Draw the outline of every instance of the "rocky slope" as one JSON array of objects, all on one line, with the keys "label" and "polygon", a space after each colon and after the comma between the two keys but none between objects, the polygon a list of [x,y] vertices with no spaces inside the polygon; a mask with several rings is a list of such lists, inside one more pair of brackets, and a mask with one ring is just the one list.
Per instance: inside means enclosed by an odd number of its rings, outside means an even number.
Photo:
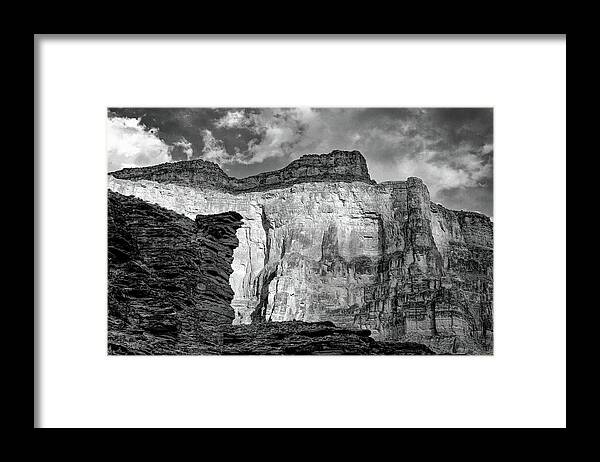
[{"label": "rocky slope", "polygon": [[[229,280],[233,294],[234,324],[253,324],[271,321],[333,322],[339,328],[368,329],[375,339],[387,341],[418,341],[442,353],[490,353],[493,345],[492,307],[493,289],[493,233],[490,218],[474,212],[452,211],[430,201],[428,189],[419,178],[376,184],[370,180],[364,159],[360,153],[335,151],[325,156],[306,156],[280,171],[240,180],[228,178],[216,165],[200,161],[182,162],[141,169],[128,169],[109,175],[109,189],[154,203],[193,219],[198,215],[237,211],[243,218],[236,234],[240,244],[233,251],[232,273]],[[210,176],[200,173],[197,166],[210,170]]]},{"label": "rocky slope", "polygon": [[332,323],[309,323],[299,322],[271,324],[262,323],[250,326],[233,326],[234,311],[230,304],[234,294],[228,282],[234,249],[237,245],[236,230],[240,227],[242,217],[234,211],[213,215],[199,215],[193,220],[133,197],[128,197],[109,191],[108,202],[108,354],[386,354],[434,354],[427,346],[409,342],[389,344],[375,341],[368,330],[338,328]]}]

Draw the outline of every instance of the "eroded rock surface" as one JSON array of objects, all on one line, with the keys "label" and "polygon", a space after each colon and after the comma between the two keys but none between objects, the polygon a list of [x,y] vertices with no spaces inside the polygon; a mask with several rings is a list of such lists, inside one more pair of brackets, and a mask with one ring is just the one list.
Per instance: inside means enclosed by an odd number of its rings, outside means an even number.
[{"label": "eroded rock surface", "polygon": [[231,324],[235,314],[229,305],[234,293],[228,283],[234,249],[237,245],[236,229],[241,225],[241,216],[235,212],[205,216],[199,215],[194,221],[168,210],[132,197],[128,197],[109,191],[108,202],[108,286],[109,308],[109,351],[124,352],[131,350],[142,352],[196,351],[198,345],[208,348],[213,342],[212,327]]},{"label": "eroded rock surface", "polygon": [[230,304],[234,294],[228,283],[234,249],[237,245],[236,229],[241,225],[241,216],[235,212],[197,216],[195,221],[145,201],[109,191],[108,202],[108,354],[136,355],[141,354],[166,355],[183,354],[435,354],[431,349],[417,343],[396,343],[392,345],[375,341],[368,330],[338,328],[332,322],[320,323],[289,322],[283,323],[262,323],[249,326],[233,326],[234,311]]},{"label": "eroded rock surface", "polygon": [[328,321],[311,323],[294,321],[258,323],[248,325],[232,326],[228,329],[224,329],[222,338],[223,346],[221,354],[271,355],[275,354],[296,355],[342,354],[347,355],[430,355],[435,354],[434,350],[422,344],[415,342],[387,342],[377,341],[372,338],[370,330],[341,328]]},{"label": "eroded rock surface", "polygon": [[[327,172],[327,165],[342,165],[343,181],[313,180],[309,174],[296,168],[259,176],[263,178],[283,178],[282,183],[249,181],[250,189],[233,189],[213,179],[228,177],[213,163],[207,180],[196,170],[197,161],[179,162],[165,175],[163,166],[124,170],[109,175],[109,189],[154,203],[193,219],[198,215],[237,211],[243,222],[236,233],[239,244],[233,251],[232,273],[229,279],[233,292],[234,324],[252,324],[270,321],[332,322],[340,328],[369,330],[374,339],[389,341],[415,341],[428,344],[439,353],[490,353],[493,345],[492,305],[493,235],[491,220],[480,213],[449,210],[430,201],[428,189],[419,178],[376,184],[369,179],[362,154],[334,153],[323,156],[310,156],[303,164],[322,161],[324,166],[311,165],[315,172]],[[283,171],[296,172],[287,178]],[[184,173],[188,166],[193,173]]]},{"label": "eroded rock surface", "polygon": [[339,181],[349,182],[354,181],[363,181],[369,183],[374,183],[370,177],[365,159],[359,151],[343,151],[335,150],[328,154],[318,155],[306,155],[292,162],[284,168],[273,172],[267,172],[241,179],[230,177],[214,163],[198,159],[189,161],[165,163],[155,166],[139,168],[127,168],[110,173],[113,177],[122,179],[137,180],[143,179],[200,188],[207,188],[234,193],[260,191],[279,188],[299,183]]}]

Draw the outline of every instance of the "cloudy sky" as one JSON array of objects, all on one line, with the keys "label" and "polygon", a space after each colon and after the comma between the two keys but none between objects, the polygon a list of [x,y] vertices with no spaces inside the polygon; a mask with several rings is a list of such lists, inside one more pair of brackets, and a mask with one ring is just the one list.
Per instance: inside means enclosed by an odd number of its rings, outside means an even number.
[{"label": "cloudy sky", "polygon": [[428,186],[433,200],[450,208],[480,211],[493,216],[493,109],[479,108],[285,108],[281,109],[267,108],[109,108],[108,113],[107,140],[109,172],[126,167],[145,166],[168,162],[200,158],[218,163],[228,175],[240,178],[284,167],[291,161],[307,153],[327,153],[335,149],[360,151],[366,158],[371,176],[376,181],[403,180],[410,176],[421,177]]}]

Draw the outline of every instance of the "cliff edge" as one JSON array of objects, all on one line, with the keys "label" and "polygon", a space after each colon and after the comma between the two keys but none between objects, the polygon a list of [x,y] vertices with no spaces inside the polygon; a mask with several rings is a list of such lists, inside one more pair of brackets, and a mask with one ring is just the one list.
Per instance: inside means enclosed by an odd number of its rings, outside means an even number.
[{"label": "cliff edge", "polygon": [[284,168],[276,171],[268,172],[240,179],[228,176],[217,164],[199,159],[195,160],[165,163],[154,166],[138,168],[126,168],[109,174],[115,178],[131,180],[146,180],[195,187],[207,187],[222,191],[233,193],[260,191],[285,187],[300,183],[341,181],[346,182],[360,181],[368,183],[375,183],[370,178],[365,158],[359,151],[345,151],[335,150],[327,154],[318,155],[314,154],[305,155],[294,161]]}]

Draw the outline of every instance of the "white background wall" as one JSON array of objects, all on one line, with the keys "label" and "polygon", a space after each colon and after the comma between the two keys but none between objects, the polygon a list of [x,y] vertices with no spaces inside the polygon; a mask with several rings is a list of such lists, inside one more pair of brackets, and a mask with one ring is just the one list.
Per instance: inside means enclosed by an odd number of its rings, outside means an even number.
[{"label": "white background wall", "polygon": [[[507,40],[484,39],[250,40],[246,39],[78,40],[45,37],[38,44],[40,95],[39,103],[40,221],[40,343],[40,426],[231,427],[249,426],[402,427],[565,426],[566,412],[565,274],[566,46],[565,39]],[[106,179],[105,126],[107,106],[389,106],[396,107],[493,106],[495,110],[495,356],[488,357],[108,357],[106,353]]]}]

